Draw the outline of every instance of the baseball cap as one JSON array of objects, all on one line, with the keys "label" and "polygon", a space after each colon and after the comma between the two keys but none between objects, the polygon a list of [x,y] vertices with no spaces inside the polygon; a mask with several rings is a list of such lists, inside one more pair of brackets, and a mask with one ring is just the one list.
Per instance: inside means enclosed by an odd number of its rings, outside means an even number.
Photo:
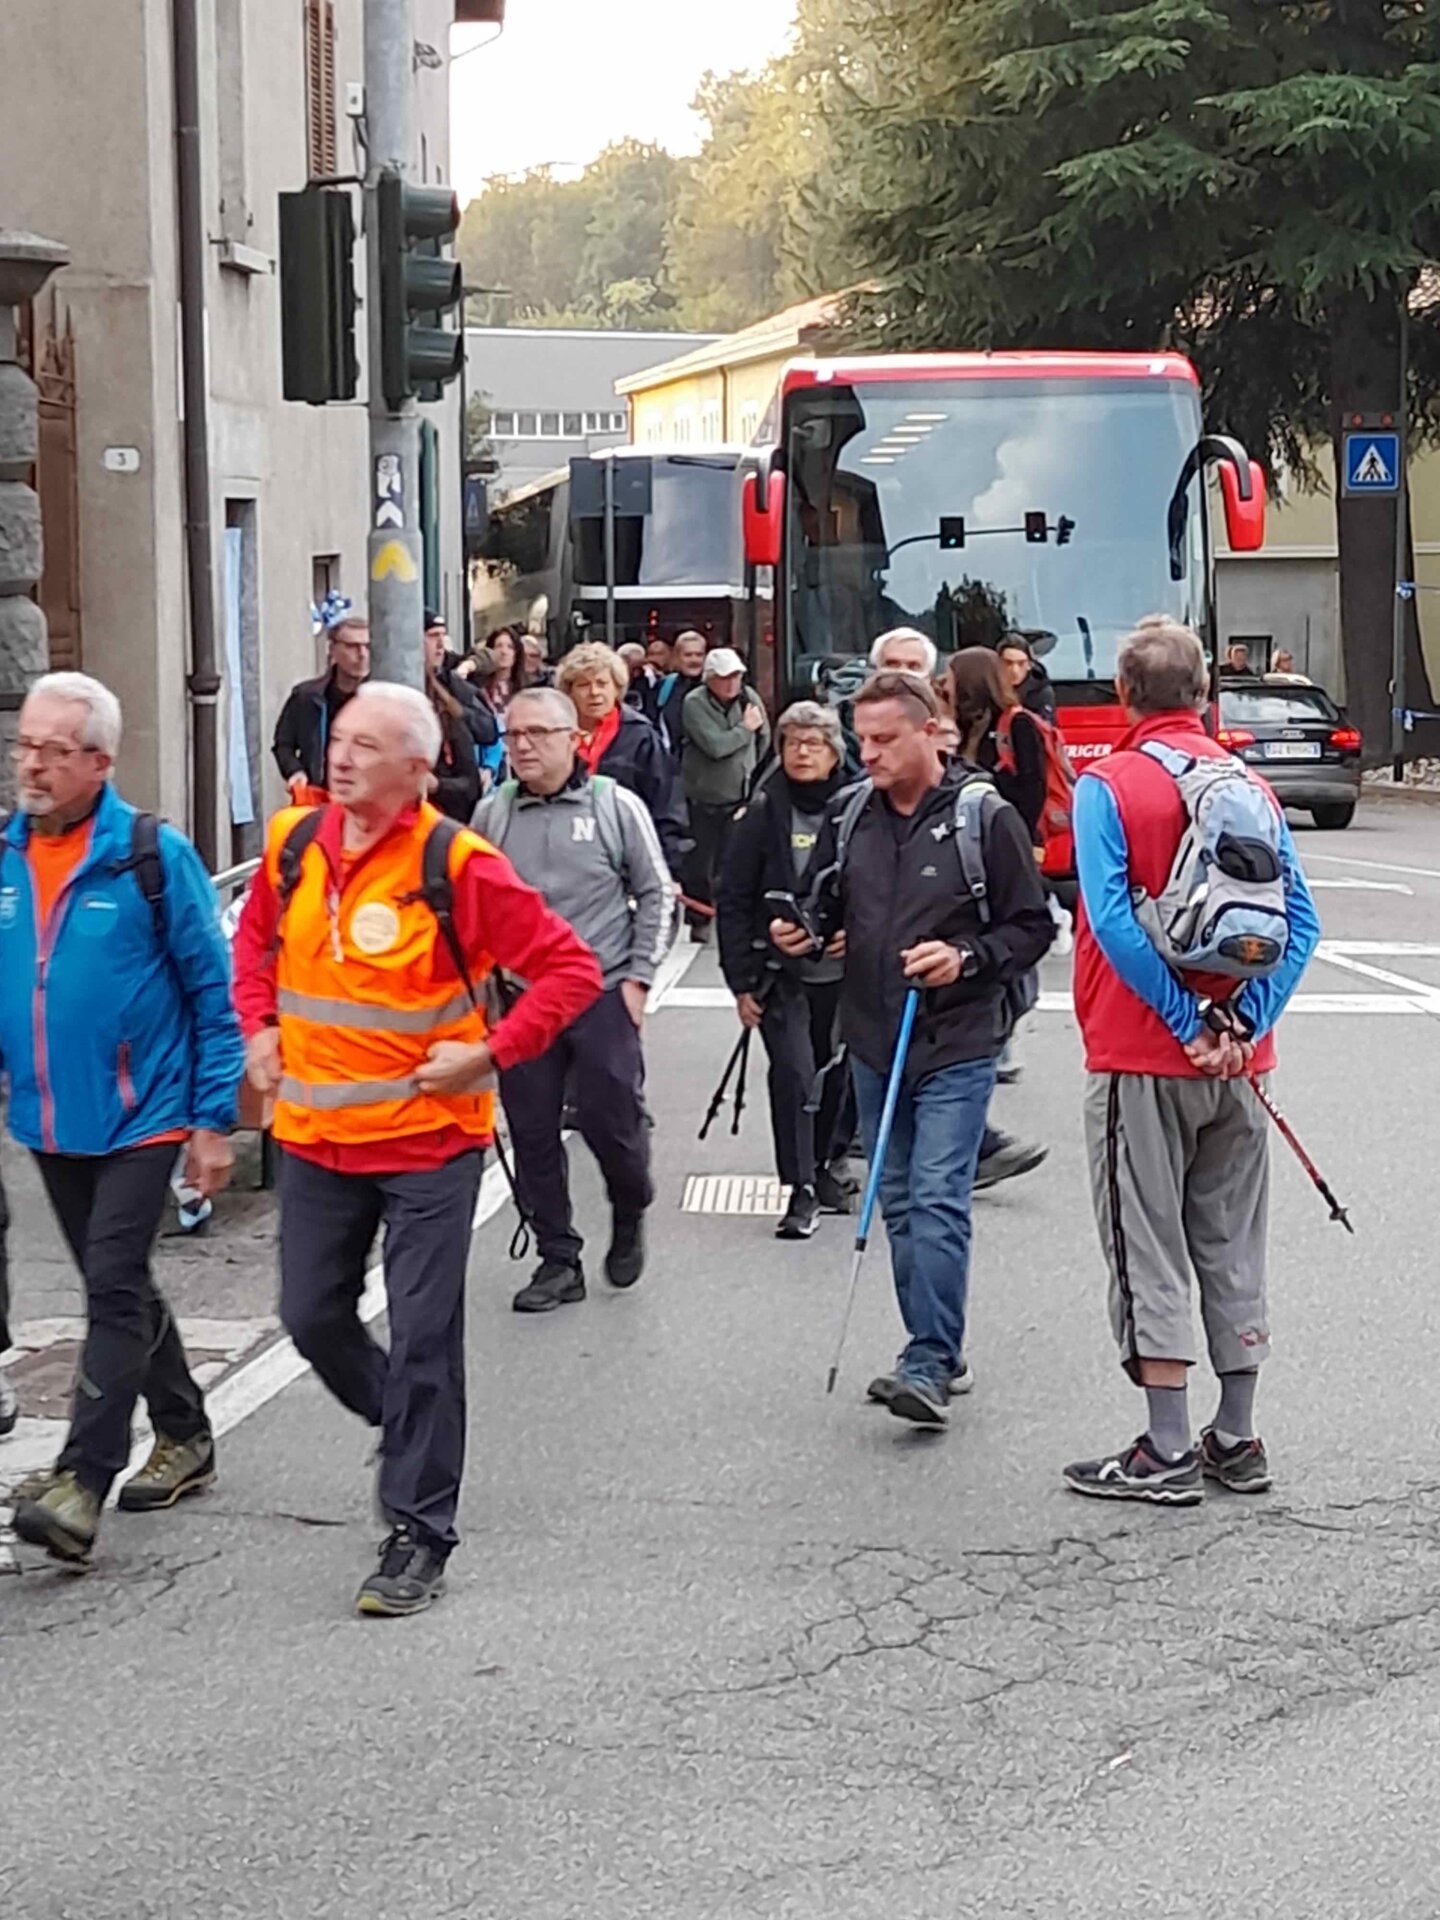
[{"label": "baseball cap", "polygon": [[703,668],[703,678],[707,680],[744,672],[745,664],[740,655],[732,649],[720,646],[707,654]]},{"label": "baseball cap", "polygon": [[444,617],[432,609],[426,609],[423,616],[424,629],[428,630],[434,627],[446,625]]}]

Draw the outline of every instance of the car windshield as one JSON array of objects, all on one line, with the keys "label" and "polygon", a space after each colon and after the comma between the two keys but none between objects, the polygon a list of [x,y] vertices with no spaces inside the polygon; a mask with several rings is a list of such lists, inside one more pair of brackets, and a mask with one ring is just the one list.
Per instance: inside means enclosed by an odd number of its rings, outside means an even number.
[{"label": "car windshield", "polygon": [[[621,587],[737,586],[742,577],[740,525],[735,506],[735,457],[695,455],[645,458],[631,457],[615,461],[615,585]],[[573,461],[571,503],[575,583],[581,587],[605,587],[603,461]]]},{"label": "car windshield", "polygon": [[1009,629],[1022,629],[1053,680],[1109,683],[1120,643],[1143,614],[1165,613],[1206,634],[1209,616],[1203,485],[1196,452],[1201,432],[1198,390],[1178,379],[962,379],[820,385],[791,394],[788,413],[789,523],[788,607],[792,657],[855,657],[891,626],[915,625],[943,651],[996,642]]},{"label": "car windshield", "polygon": [[1317,721],[1331,723],[1340,717],[1338,709],[1328,695],[1318,688],[1235,688],[1222,685],[1219,697],[1223,721],[1250,724],[1293,725]]}]

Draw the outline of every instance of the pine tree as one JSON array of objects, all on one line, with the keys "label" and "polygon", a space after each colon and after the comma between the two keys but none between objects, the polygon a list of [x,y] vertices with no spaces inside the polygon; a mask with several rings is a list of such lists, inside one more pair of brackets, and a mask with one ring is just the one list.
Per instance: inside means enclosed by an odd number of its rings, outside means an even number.
[{"label": "pine tree", "polygon": [[[1183,346],[1198,361],[1212,417],[1242,434],[1255,451],[1315,483],[1314,447],[1337,442],[1349,415],[1396,408],[1399,316],[1427,262],[1440,255],[1440,0],[1143,0],[856,0],[845,21],[811,22],[811,57],[819,74],[817,139],[825,149],[807,211],[813,256],[849,254],[852,280],[873,275],[875,286],[852,301],[853,324],[875,346]],[[1382,500],[1339,500],[1342,625],[1349,701],[1375,759],[1386,752],[1394,516]],[[1410,420],[1417,435],[1440,432],[1440,305],[1416,312],[1411,328]],[[1412,633],[1411,705],[1434,704]]]}]

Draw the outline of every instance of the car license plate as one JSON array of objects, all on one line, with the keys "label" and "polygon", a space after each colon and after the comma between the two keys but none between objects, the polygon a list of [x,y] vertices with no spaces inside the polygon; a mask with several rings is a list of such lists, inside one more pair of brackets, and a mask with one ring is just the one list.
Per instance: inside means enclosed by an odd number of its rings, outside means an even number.
[{"label": "car license plate", "polygon": [[1321,755],[1321,747],[1318,742],[1303,741],[1299,742],[1270,742],[1265,744],[1265,754],[1267,759],[1301,760],[1319,759]]}]

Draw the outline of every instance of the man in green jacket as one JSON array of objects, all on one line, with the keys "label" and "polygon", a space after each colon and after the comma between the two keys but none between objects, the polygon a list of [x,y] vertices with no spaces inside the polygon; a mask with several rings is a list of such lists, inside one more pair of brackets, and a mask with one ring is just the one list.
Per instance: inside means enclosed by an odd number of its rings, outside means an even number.
[{"label": "man in green jacket", "polygon": [[[745,681],[744,661],[730,648],[714,648],[705,659],[702,685],[687,696],[681,713],[684,744],[682,771],[693,845],[685,867],[685,892],[691,900],[713,905],[730,828],[769,745],[769,727],[759,695]],[[708,937],[712,917],[687,911],[692,934],[702,940]]]}]

